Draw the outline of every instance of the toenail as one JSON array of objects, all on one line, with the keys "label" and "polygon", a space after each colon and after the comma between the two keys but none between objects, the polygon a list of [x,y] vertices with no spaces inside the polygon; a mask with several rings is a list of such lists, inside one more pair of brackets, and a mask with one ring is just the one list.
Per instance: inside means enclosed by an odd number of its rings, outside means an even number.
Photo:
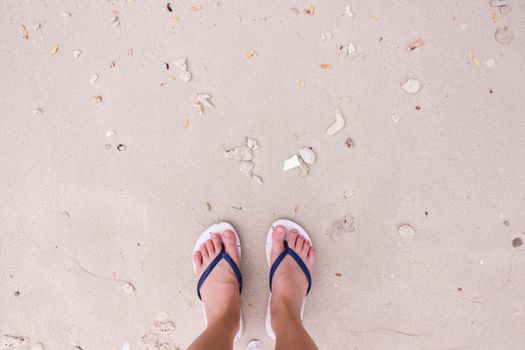
[{"label": "toenail", "polygon": [[225,238],[231,238],[232,236],[230,231],[225,231],[224,234]]},{"label": "toenail", "polygon": [[213,234],[212,236],[213,238],[217,238],[219,236],[217,234]]}]

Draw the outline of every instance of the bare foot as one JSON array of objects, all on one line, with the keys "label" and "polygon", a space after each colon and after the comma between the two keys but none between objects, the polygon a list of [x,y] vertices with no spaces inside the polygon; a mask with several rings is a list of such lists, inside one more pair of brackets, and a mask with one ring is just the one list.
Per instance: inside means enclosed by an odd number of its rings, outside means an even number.
[{"label": "bare foot", "polygon": [[[240,305],[239,284],[234,272],[228,263],[223,258],[216,266],[207,278],[203,284],[200,291],[209,324],[219,321],[221,322],[230,321],[235,332],[238,330],[240,315]],[[221,242],[224,243],[225,250],[240,269],[240,259],[237,251],[236,238],[233,231],[227,230],[222,233],[214,233],[211,238],[201,245],[200,250],[194,253],[194,260],[196,268],[197,281],[215,257],[221,253]]]},{"label": "bare foot", "polygon": [[[272,295],[270,308],[272,316],[272,328],[275,329],[274,325],[279,316],[284,313],[288,316],[300,320],[300,315],[302,304],[308,288],[308,281],[304,273],[296,262],[291,256],[287,255],[283,260],[277,269],[273,277],[272,286]],[[296,230],[292,228],[288,241],[288,246],[299,255],[312,274],[315,261],[315,250],[307,240]],[[284,241],[286,234],[286,228],[282,226],[278,226],[273,229],[272,237],[273,241],[271,255],[271,264],[284,250]]]}]

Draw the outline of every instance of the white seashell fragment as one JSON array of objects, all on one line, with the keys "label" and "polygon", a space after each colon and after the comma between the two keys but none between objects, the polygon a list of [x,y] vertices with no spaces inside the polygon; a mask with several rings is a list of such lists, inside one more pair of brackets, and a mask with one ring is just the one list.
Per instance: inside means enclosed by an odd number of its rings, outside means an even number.
[{"label": "white seashell fragment", "polygon": [[73,57],[76,59],[80,58],[80,57],[82,53],[82,51],[78,49],[77,51],[76,49],[73,53]]},{"label": "white seashell fragment", "polygon": [[389,117],[391,117],[392,121],[396,123],[399,122],[400,118],[401,117],[397,114],[393,114]]},{"label": "white seashell fragment", "polygon": [[497,29],[495,33],[495,38],[498,43],[505,45],[509,45],[513,39],[513,32],[511,27],[509,26],[505,26]]},{"label": "white seashell fragment", "polygon": [[419,91],[421,87],[421,83],[417,80],[412,78],[409,78],[402,83],[401,88],[406,92],[410,94],[414,94],[418,92]]},{"label": "white seashell fragment", "polygon": [[109,130],[107,131],[106,132],[106,137],[109,138],[117,134],[116,133],[114,130]]},{"label": "white seashell fragment", "polygon": [[290,170],[301,166],[301,163],[298,156],[296,155],[295,155],[290,158],[286,160],[285,161],[283,165],[283,171],[288,171]]},{"label": "white seashell fragment", "polygon": [[183,71],[187,71],[188,67],[187,66],[187,59],[185,58],[180,58],[173,61],[172,64],[177,67],[181,70]]},{"label": "white seashell fragment", "polygon": [[44,113],[42,108],[37,108],[35,109],[34,109],[33,113],[36,115],[42,115]]},{"label": "white seashell fragment", "polygon": [[260,176],[253,174],[252,177],[257,183],[262,184],[263,184],[263,180]]},{"label": "white seashell fragment", "polygon": [[490,6],[493,7],[500,7],[508,5],[506,0],[491,0],[490,2]]},{"label": "white seashell fragment", "polygon": [[345,192],[344,193],[344,198],[347,199],[348,199],[354,196],[355,194],[355,193],[351,191],[347,191]]},{"label": "white seashell fragment", "polygon": [[489,67],[490,67],[494,66],[496,61],[495,60],[494,58],[489,58],[486,62],[486,66]]},{"label": "white seashell fragment", "polygon": [[346,5],[345,8],[345,15],[346,15],[351,18],[354,18],[354,13],[353,13],[350,5]]},{"label": "white seashell fragment", "polygon": [[248,137],[246,137],[244,141],[244,145],[245,145],[252,150],[256,150],[259,148],[258,143],[255,139]]},{"label": "white seashell fragment", "polygon": [[211,95],[206,93],[201,93],[203,94],[198,94],[196,95],[196,99],[198,102],[206,107],[213,109],[214,107],[214,106],[209,100],[211,97]]},{"label": "white seashell fragment", "polygon": [[341,110],[337,107],[335,110],[336,115],[336,119],[334,123],[329,126],[326,131],[329,136],[333,136],[334,135],[342,129],[345,125],[345,121],[342,114]]},{"label": "white seashell fragment", "polygon": [[71,17],[71,13],[69,12],[63,12],[61,15],[64,17]]},{"label": "white seashell fragment", "polygon": [[332,39],[333,37],[333,32],[329,31],[321,33],[321,38],[323,41],[327,41]]},{"label": "white seashell fragment", "polygon": [[312,148],[308,147],[304,147],[299,150],[299,155],[304,162],[309,165],[313,165],[314,164],[316,160],[316,156]]},{"label": "white seashell fragment", "polygon": [[39,342],[40,343],[35,343],[31,346],[30,350],[45,350],[45,348],[44,344]]},{"label": "white seashell fragment", "polygon": [[263,348],[262,342],[260,340],[254,339],[249,342],[246,350],[262,350]]},{"label": "white seashell fragment", "polygon": [[113,15],[112,18],[111,23],[112,21],[112,26],[115,28],[119,26],[120,24],[120,23],[119,19],[117,15]]},{"label": "white seashell fragment", "polygon": [[188,71],[182,71],[178,76],[180,79],[186,82],[189,82],[192,78],[192,76],[190,72]]},{"label": "white seashell fragment", "polygon": [[411,226],[407,224],[403,224],[398,227],[398,232],[402,238],[410,238],[414,236],[415,232],[415,231]]},{"label": "white seashell fragment", "polygon": [[130,342],[126,343],[122,346],[122,350],[130,350],[132,349],[130,343],[128,343]]},{"label": "white seashell fragment", "polygon": [[154,321],[155,333],[160,334],[170,334],[174,332],[176,327],[175,323],[174,322],[170,320],[162,319],[163,320],[158,320]]},{"label": "white seashell fragment", "polygon": [[135,289],[135,288],[130,282],[126,283],[121,287],[123,291],[129,294],[133,293]]},{"label": "white seashell fragment", "polygon": [[239,164],[239,168],[242,173],[247,176],[250,177],[253,175],[253,169],[255,168],[255,164],[251,161],[240,161]]},{"label": "white seashell fragment", "polygon": [[224,151],[224,153],[226,158],[232,160],[241,161],[252,160],[253,156],[251,150],[248,146],[242,145],[244,146],[240,146]]},{"label": "white seashell fragment", "polygon": [[94,74],[90,76],[89,81],[92,84],[94,84],[99,78],[98,74]]}]

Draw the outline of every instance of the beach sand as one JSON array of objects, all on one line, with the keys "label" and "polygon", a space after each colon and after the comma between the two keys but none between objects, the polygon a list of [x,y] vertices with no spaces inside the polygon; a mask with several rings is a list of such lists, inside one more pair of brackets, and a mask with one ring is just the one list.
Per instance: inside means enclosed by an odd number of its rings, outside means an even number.
[{"label": "beach sand", "polygon": [[[288,1],[172,1],[168,10],[167,1],[76,1],[29,0],[1,2],[0,107],[0,349],[64,349],[68,350],[185,349],[204,327],[191,261],[195,240],[211,223],[226,219],[238,229],[242,242],[244,334],[234,349],[245,349],[251,339],[261,339],[265,350],[274,347],[263,328],[268,289],[264,242],[269,225],[281,216],[295,220],[307,229],[318,251],[313,290],[307,301],[304,324],[321,349],[525,349],[525,238],[525,129],[524,108],[525,2],[508,0],[511,10],[489,6],[489,1]],[[239,162],[225,158],[224,150],[241,145],[246,136],[257,140],[259,148],[253,151],[254,173],[262,178],[262,184],[239,171]],[[283,162],[304,147],[311,147],[318,158],[306,177],[298,177],[299,169],[282,172]],[[326,131],[335,120],[338,107],[346,125],[332,137]],[[214,108],[195,106],[196,94],[209,94]],[[401,86],[409,78],[420,83],[417,93],[407,93]],[[191,80],[180,66],[179,58],[186,58]],[[407,48],[419,38],[419,47]]]}]

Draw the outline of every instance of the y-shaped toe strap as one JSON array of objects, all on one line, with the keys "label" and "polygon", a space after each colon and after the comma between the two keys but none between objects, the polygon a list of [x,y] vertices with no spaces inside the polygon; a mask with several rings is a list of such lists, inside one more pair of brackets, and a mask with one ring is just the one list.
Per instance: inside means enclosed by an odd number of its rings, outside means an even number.
[{"label": "y-shaped toe strap", "polygon": [[276,259],[272,265],[270,272],[269,280],[270,292],[272,289],[272,282],[274,274],[281,263],[286,256],[289,255],[295,260],[301,269],[304,273],[308,281],[308,285],[307,294],[310,292],[312,281],[311,275],[307,267],[303,261],[296,252],[289,248],[287,241],[284,241],[284,245],[285,249]]},{"label": "y-shaped toe strap", "polygon": [[211,273],[216,266],[220,261],[220,260],[225,259],[230,266],[234,272],[238,281],[239,285],[239,293],[243,292],[242,291],[242,284],[243,286],[242,276],[240,271],[236,264],[233,260],[225,250],[224,244],[221,244],[221,251],[219,255],[216,256],[208,266],[201,276],[198,282],[197,289],[197,293],[200,300],[202,300],[200,290],[203,284],[207,278]]}]

